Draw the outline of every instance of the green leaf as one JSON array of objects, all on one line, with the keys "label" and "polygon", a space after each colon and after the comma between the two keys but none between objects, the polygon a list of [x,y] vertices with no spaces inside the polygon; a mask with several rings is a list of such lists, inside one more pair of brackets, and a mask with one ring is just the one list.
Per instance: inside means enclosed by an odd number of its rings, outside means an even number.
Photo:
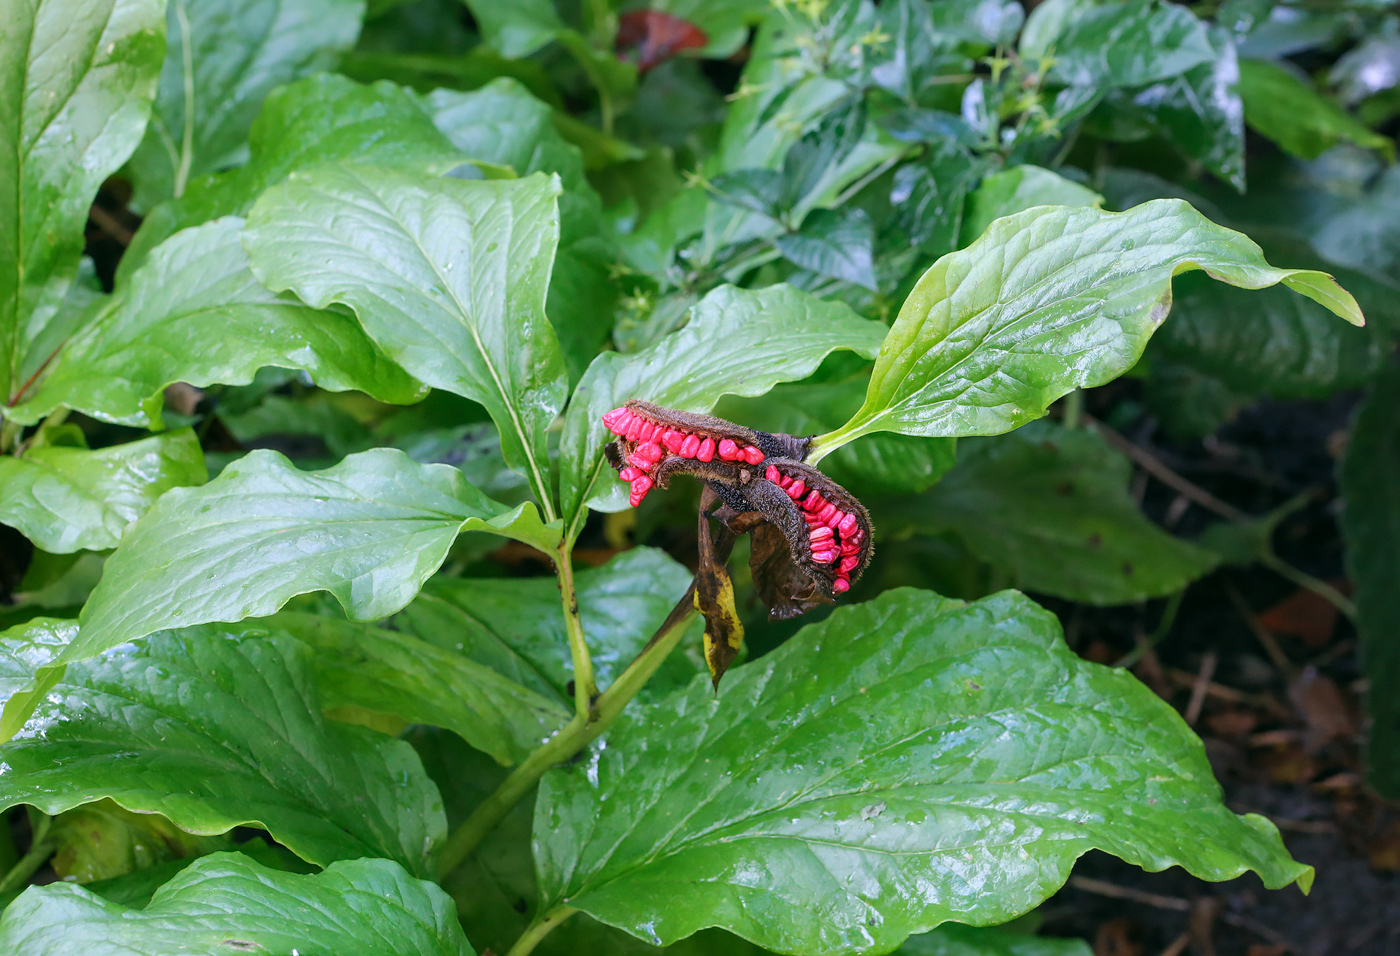
[{"label": "green leaf", "polygon": [[361,0],[169,0],[167,29],[169,41],[151,122],[127,170],[135,186],[134,204],[147,210],[162,200],[183,195],[190,179],[247,161],[249,130],[269,93],[276,87],[332,66],[337,52],[355,45],[366,5]]},{"label": "green leaf", "polygon": [[6,490],[0,505],[0,522],[15,527],[45,552],[68,553],[80,550],[104,550],[116,547],[127,527],[137,520],[165,490],[176,487],[202,484],[207,477],[203,453],[192,430],[182,429],[126,444],[93,451],[82,448],[47,446],[31,449],[22,457],[0,457],[0,486]]},{"label": "green leaf", "polygon": [[318,875],[297,875],[269,869],[238,853],[219,853],[199,859],[158,890],[148,906],[139,910],[108,902],[83,887],[61,883],[31,888],[6,910],[0,922],[0,945],[14,956],[59,956],[80,951],[86,956],[224,956],[232,952],[334,953],[338,956],[474,956],[456,918],[452,901],[435,884],[414,878],[400,866],[387,860],[359,860],[337,863]]},{"label": "green leaf", "polygon": [[377,449],[350,456],[324,472],[300,472],[276,452],[256,451],[229,465],[217,479],[200,488],[169,491],[128,533],[122,547],[107,561],[101,581],[84,607],[81,633],[62,655],[61,662],[80,660],[158,630],[216,621],[230,622],[272,614],[294,595],[329,590],[353,620],[377,620],[402,609],[443,561],[454,538],[463,530],[490,531],[548,550],[558,541],[559,529],[542,525],[530,503],[509,510],[468,485],[459,471],[444,465],[418,465],[396,450]]},{"label": "green leaf", "polygon": [[64,665],[49,666],[77,636],[78,626],[76,621],[45,617],[36,617],[0,633],[0,698],[3,702],[3,710],[0,714],[0,740],[8,741],[18,732],[39,704],[64,675]]},{"label": "green leaf", "polygon": [[1305,159],[1315,159],[1340,141],[1382,152],[1392,163],[1395,159],[1395,145],[1392,140],[1366,127],[1334,102],[1317,93],[1311,86],[1280,65],[1262,60],[1242,59],[1240,63],[1240,91],[1244,101],[1245,121],[1255,131],[1272,140],[1287,152]]},{"label": "green leaf", "polygon": [[545,316],[545,297],[558,234],[558,180],[539,175],[512,181],[426,180],[384,168],[341,164],[298,175],[265,193],[253,209],[244,238],[256,274],[270,289],[291,290],[316,308],[339,302],[354,309],[366,331],[395,360],[424,383],[461,395],[485,406],[500,431],[506,460],[526,475],[547,517],[554,517],[545,432],[563,405],[567,380],[558,341]]},{"label": "green leaf", "polygon": [[[503,579],[432,579],[420,595],[394,619],[394,626],[427,642],[487,667],[535,693],[563,702],[573,699],[566,686],[572,678],[572,666],[557,583],[553,577]],[[663,552],[649,548],[636,548],[621,553],[601,567],[576,572],[576,594],[598,685],[604,688],[634,659],[690,584],[691,572]],[[678,654],[671,656],[646,688],[650,694],[684,685],[697,672],[697,665]]]},{"label": "green leaf", "polygon": [[618,256],[610,229],[606,230],[602,201],[586,177],[583,156],[558,130],[555,112],[513,79],[500,78],[469,94],[437,89],[422,101],[437,126],[459,150],[475,159],[511,167],[520,176],[535,172],[558,173],[564,190],[559,197],[559,245],[549,287],[547,314],[558,335],[572,381],[579,378],[611,330],[617,290],[609,275]]},{"label": "green leaf", "polygon": [[292,296],[271,294],[254,276],[238,238],[244,221],[231,216],[183,231],[159,247],[89,327],[62,352],[32,398],[12,411],[12,419],[34,423],[58,407],[72,408],[101,419],[122,424],[159,427],[164,388],[177,380],[196,385],[250,383],[259,369],[268,365],[304,370],[322,387],[338,391],[358,388],[383,401],[406,404],[422,397],[423,389],[369,340],[351,316],[329,311],[317,311]]},{"label": "green leaf", "polygon": [[1062,84],[1083,87],[1138,87],[1181,74],[1193,67],[1215,59],[1205,24],[1185,7],[1156,0],[1146,3],[1099,3],[1094,0],[1046,0],[1029,14],[1019,44],[1020,55],[1033,63],[1042,58],[1050,59],[1049,78]]},{"label": "green leaf", "polygon": [[626,501],[623,484],[603,476],[602,447],[610,438],[601,423],[601,415],[635,397],[671,408],[706,414],[723,395],[760,396],[778,382],[800,380],[813,372],[827,354],[845,348],[868,358],[874,354],[885,331],[880,323],[862,319],[845,305],[821,300],[782,284],[755,291],[721,286],[696,304],[686,326],[649,348],[633,354],[603,353],[592,363],[570,402],[560,443],[561,496],[569,540],[576,538],[590,506],[603,511],[622,511]]},{"label": "green leaf", "polygon": [[887,504],[886,511],[923,533],[955,532],[973,555],[1008,575],[1013,586],[1098,606],[1120,604],[1171,594],[1213,569],[1218,559],[1209,551],[1168,535],[1145,517],[1129,492],[1132,464],[1093,434],[1038,422],[998,438],[960,442],[958,463],[927,496]]},{"label": "green leaf", "polygon": [[101,183],[121,166],[139,141],[148,118],[164,49],[163,0],[98,0],[78,5],[62,0],[16,0],[6,5],[0,45],[0,206],[7,221],[0,239],[0,401],[13,405],[25,382],[42,367],[49,354],[31,354],[31,345],[52,321],[78,272],[87,212]]},{"label": "green leaf", "polygon": [[873,291],[877,289],[874,268],[874,230],[869,214],[857,207],[846,207],[838,210],[818,209],[808,215],[797,232],[781,235],[773,243],[789,261],[802,268],[821,275],[845,281]]},{"label": "green leaf", "polygon": [[1257,290],[1280,282],[1359,326],[1364,321],[1354,299],[1323,272],[1271,268],[1256,244],[1241,234],[1212,223],[1182,200],[1155,200],[1117,214],[1089,208],[1040,207],[998,220],[970,247],[943,257],[924,274],[906,300],[878,356],[864,405],[843,428],[817,440],[812,461],[860,435],[883,430],[926,436],[996,435],[1043,415],[1051,402],[1074,389],[1104,384],[1131,368],[1170,308],[1172,275],[1197,268],[1230,285]]},{"label": "green leaf", "polygon": [[985,924],[1005,921],[1035,907],[1061,886],[1078,856],[1097,847],[1154,872],[1177,864],[1199,878],[1224,881],[1253,868],[1268,887],[1311,883],[1313,870],[1290,859],[1273,825],[1258,815],[1235,816],[1224,807],[1202,745],[1174,710],[1125,672],[1085,662],[1065,647],[1056,618],[1013,591],[968,604],[901,588],[858,606],[839,608],[758,661],[733,669],[716,695],[702,677],[681,693],[623,716],[587,760],[546,773],[536,808],[536,856],[545,908],[560,901],[659,945],[709,926],[721,926],[768,949],[814,955],[888,951],[909,935],[951,920]]},{"label": "green leaf", "polygon": [[400,717],[406,721],[446,727],[505,766],[524,759],[568,720],[571,714],[558,697],[533,691],[466,656],[409,635],[368,625],[308,614],[283,612],[268,621],[270,625],[290,633],[313,649],[323,708],[330,709],[351,706]]},{"label": "green leaf", "polygon": [[1355,584],[1363,666],[1371,686],[1366,700],[1371,721],[1367,757],[1370,784],[1391,799],[1400,798],[1400,698],[1393,692],[1400,675],[1400,598],[1396,589],[1396,569],[1400,567],[1400,415],[1400,374],[1393,366],[1381,376],[1357,418],[1340,475],[1342,493],[1346,504],[1342,522],[1346,540],[1349,577]]},{"label": "green leaf", "polygon": [[224,837],[195,836],[179,829],[163,816],[152,813],[131,813],[107,799],[65,811],[54,818],[48,836],[56,847],[50,865],[61,878],[85,884],[118,877],[168,861],[232,848],[232,841]]},{"label": "green leaf", "polygon": [[551,0],[514,0],[508,4],[493,0],[465,0],[481,32],[483,40],[488,46],[503,56],[512,59],[528,56],[555,39],[559,33],[566,29]]},{"label": "green leaf", "polygon": [[1103,197],[1092,190],[1047,169],[1032,165],[1021,165],[985,178],[969,198],[968,209],[963,226],[963,235],[967,243],[982,235],[994,220],[1043,205],[1057,205],[1069,207],[1102,207]]},{"label": "green leaf", "polygon": [[[312,653],[301,643],[256,624],[236,627],[214,626],[164,633],[91,661],[73,664],[18,734],[0,749],[9,772],[0,777],[0,805],[31,804],[51,815],[107,797],[127,810],[160,813],[186,832],[213,835],[243,825],[260,827],[306,860],[324,866],[338,859],[379,856],[396,859],[416,872],[427,873],[433,845],[446,834],[440,798],[408,744],[369,731],[323,719],[314,679]],[[4,639],[6,679],[13,660],[32,652],[9,631]]]},{"label": "green leaf", "polygon": [[911,937],[895,952],[895,956],[1092,956],[1092,950],[1084,940],[1027,935],[1001,927],[981,928],[949,923],[928,933]]}]

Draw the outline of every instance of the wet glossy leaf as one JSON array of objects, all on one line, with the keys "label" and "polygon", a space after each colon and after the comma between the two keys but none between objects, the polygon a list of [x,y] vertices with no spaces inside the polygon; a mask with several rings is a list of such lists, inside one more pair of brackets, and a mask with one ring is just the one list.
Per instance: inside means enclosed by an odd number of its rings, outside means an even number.
[{"label": "wet glossy leaf", "polygon": [[[106,798],[132,811],[161,813],[186,832],[213,835],[241,825],[261,827],[304,859],[324,866],[336,860],[378,855],[395,859],[419,873],[427,872],[432,847],[446,833],[440,798],[408,744],[322,717],[310,651],[298,641],[256,625],[214,626],[164,633],[92,661],[72,665],[21,730],[0,752],[9,772],[0,777],[0,805],[31,804],[51,814]],[[7,658],[23,658],[28,649],[9,631],[4,640]]]},{"label": "wet glossy leaf", "polygon": [[252,211],[244,238],[256,275],[273,290],[291,290],[316,308],[338,303],[351,307],[370,336],[401,365],[422,382],[463,396],[484,405],[499,428],[506,460],[526,475],[547,514],[553,517],[545,432],[563,405],[567,380],[558,341],[545,316],[545,295],[558,236],[558,181],[541,175],[510,181],[425,180],[388,169],[342,163],[295,176],[264,194]]},{"label": "wet glossy leaf", "polygon": [[566,28],[550,0],[518,0],[508,3],[502,3],[495,0],[471,0],[467,3],[481,31],[484,42],[503,57],[514,58],[528,56],[553,40]]},{"label": "wet glossy leaf", "polygon": [[1042,167],[1026,164],[986,177],[969,198],[963,230],[964,241],[969,243],[982,235],[994,220],[1042,205],[1101,207],[1104,198],[1089,188]]},{"label": "wet glossy leaf", "polygon": [[[566,688],[573,673],[557,583],[553,577],[501,579],[432,579],[420,595],[394,619],[394,626],[433,645],[486,666],[534,692],[563,702],[572,699]],[[599,687],[605,687],[628,665],[659,626],[690,584],[691,572],[663,552],[649,548],[634,548],[617,555],[600,568],[578,570],[575,581],[580,613]],[[681,655],[672,655],[649,684],[645,693],[663,692],[686,683],[696,672],[696,666]]]},{"label": "wet glossy leaf", "polygon": [[353,620],[376,620],[403,608],[444,559],[454,538],[463,530],[489,531],[547,549],[559,538],[557,528],[543,526],[530,503],[510,509],[482,495],[448,465],[417,465],[397,450],[376,449],[348,457],[335,467],[319,472],[300,472],[276,452],[256,451],[226,467],[218,478],[199,489],[177,489],[167,493],[127,535],[122,547],[107,561],[101,581],[84,608],[82,632],[61,658],[64,662],[82,659],[157,630],[222,620],[229,622],[273,613],[294,595],[323,590],[331,592]]},{"label": "wet glossy leaf", "polygon": [[94,451],[83,448],[47,446],[31,449],[22,457],[0,457],[0,486],[5,490],[0,502],[0,521],[21,531],[40,548],[51,553],[69,553],[80,550],[104,550],[116,547],[126,529],[144,513],[164,491],[174,487],[203,484],[207,476],[203,453],[193,431],[184,429]]},{"label": "wet glossy leaf", "polygon": [[1250,127],[1272,140],[1287,152],[1305,159],[1314,159],[1339,142],[1349,142],[1365,148],[1378,150],[1394,161],[1395,145],[1392,140],[1371,130],[1284,67],[1268,61],[1245,59],[1240,61],[1240,90],[1244,101],[1245,119]]},{"label": "wet glossy leaf", "polygon": [[249,383],[260,368],[274,366],[306,370],[321,387],[334,390],[360,389],[384,401],[407,404],[420,398],[424,390],[367,338],[354,319],[339,312],[315,310],[291,295],[272,294],[254,278],[239,240],[243,220],[231,216],[184,231],[158,248],[91,325],[62,352],[32,398],[12,411],[16,420],[34,423],[58,407],[70,408],[120,424],[159,426],[164,387],[179,380],[196,386]]},{"label": "wet glossy leaf", "polygon": [[1346,507],[1343,516],[1349,574],[1356,587],[1362,661],[1371,688],[1366,699],[1371,721],[1368,748],[1368,772],[1371,785],[1390,798],[1400,797],[1400,698],[1392,691],[1400,674],[1400,598],[1396,589],[1396,569],[1400,567],[1400,446],[1400,374],[1392,367],[1381,376],[1358,417],[1340,476]]},{"label": "wet glossy leaf", "polygon": [[1016,587],[1092,604],[1121,604],[1173,593],[1213,569],[1218,561],[1211,552],[1171,536],[1146,519],[1129,492],[1132,465],[1093,434],[1037,422],[1004,436],[960,442],[957,464],[931,492],[919,498],[889,503],[887,512],[925,533],[953,531],[976,557],[1005,573]]},{"label": "wet glossy leaf", "polygon": [[158,201],[182,195],[191,179],[239,164],[247,159],[249,130],[269,93],[276,87],[332,66],[337,52],[351,47],[359,35],[365,0],[172,0],[168,9],[168,45],[151,123],[127,170],[136,187],[135,201],[140,208],[149,209]]},{"label": "wet glossy leaf", "polygon": [[1400,166],[1392,166],[1380,175],[1371,187],[1337,213],[1326,218],[1312,238],[1323,255],[1355,267],[1369,269],[1394,277],[1396,264],[1400,262],[1400,222],[1388,213],[1400,202]]},{"label": "wet glossy leaf", "polygon": [[799,231],[778,237],[774,244],[790,262],[819,275],[841,280],[872,290],[876,289],[873,251],[875,230],[867,213],[857,207],[847,207],[839,210],[816,209],[805,218]]},{"label": "wet glossy leaf", "polygon": [[47,693],[64,675],[64,666],[48,667],[78,635],[77,621],[46,617],[36,617],[0,633],[0,699],[3,703],[3,710],[0,714],[0,740],[7,741],[18,732]]},{"label": "wet glossy leaf", "polygon": [[995,435],[1043,415],[1051,402],[1077,387],[1101,385],[1131,368],[1170,308],[1172,275],[1195,268],[1231,285],[1257,290],[1279,283],[1323,305],[1354,324],[1363,322],[1355,300],[1323,272],[1271,268],[1256,245],[1244,235],[1211,223],[1182,200],[1155,200],[1118,214],[1087,208],[1038,207],[997,221],[970,247],[943,257],[925,273],[907,299],[878,356],[864,405],[844,427],[820,440],[813,459],[857,436],[880,430],[928,436]]},{"label": "wet glossy leaf", "polygon": [[164,4],[158,0],[15,0],[6,5],[0,45],[0,207],[6,208],[7,228],[0,246],[0,400],[10,405],[27,379],[40,369],[49,354],[30,354],[30,345],[52,321],[78,271],[87,212],[101,182],[118,169],[138,143],[150,112],[164,47]]},{"label": "wet glossy leaf", "polygon": [[435,884],[414,878],[399,865],[386,860],[359,860],[336,863],[321,874],[298,875],[267,868],[240,853],[221,853],[199,859],[160,888],[147,906],[138,910],[102,899],[84,887],[61,883],[31,888],[6,910],[0,922],[0,942],[12,956],[58,956],[80,951],[86,956],[224,956],[230,952],[335,953],[339,956],[474,956],[457,920],[452,902]]},{"label": "wet glossy leaf", "polygon": [[650,348],[634,354],[603,353],[594,361],[577,388],[567,411],[561,444],[561,496],[569,537],[576,537],[589,507],[616,512],[626,506],[625,484],[604,473],[603,446],[609,437],[600,416],[633,397],[678,410],[707,413],[723,395],[758,396],[779,382],[798,380],[812,373],[828,353],[845,348],[870,358],[878,348],[885,326],[859,317],[845,305],[821,300],[781,284],[754,292],[722,286],[697,303],[686,326]]},{"label": "wet glossy leaf", "polygon": [[1154,0],[1148,3],[1097,3],[1092,0],[1049,0],[1036,6],[1027,18],[1019,46],[1020,55],[1034,62],[1043,57],[1053,58],[1049,76],[1062,84],[1082,87],[1141,86],[1178,75],[1215,57],[1204,24],[1186,7]]},{"label": "wet glossy leaf", "polygon": [[406,721],[445,727],[502,764],[509,765],[522,760],[567,721],[570,714],[558,697],[531,690],[462,654],[450,651],[418,638],[379,627],[310,614],[284,612],[269,620],[271,626],[288,632],[313,649],[323,709],[352,706],[399,717]]},{"label": "wet glossy leaf", "polygon": [[1096,846],[1152,871],[1179,864],[1197,877],[1222,881],[1254,868],[1269,887],[1311,882],[1312,869],[1290,860],[1274,826],[1259,815],[1235,816],[1225,808],[1200,741],[1171,708],[1125,672],[1087,663],[1066,648],[1054,616],[1010,591],[967,605],[925,592],[895,589],[866,604],[841,608],[759,660],[732,670],[716,696],[706,680],[620,719],[588,760],[546,774],[536,809],[535,849],[545,906],[567,897],[570,905],[654,943],[667,943],[716,924],[771,949],[814,954],[887,951],[908,936],[950,919],[993,924],[1029,911],[1059,888],[1077,856]]},{"label": "wet glossy leaf", "polygon": [[558,335],[572,380],[580,377],[610,331],[617,291],[609,276],[617,255],[610,231],[605,231],[602,201],[586,177],[583,158],[578,147],[567,141],[556,128],[556,112],[513,80],[502,78],[468,94],[437,89],[422,101],[440,130],[467,156],[512,168],[520,176],[536,172],[557,173],[564,188],[559,197],[559,246],[550,280],[546,311]]}]

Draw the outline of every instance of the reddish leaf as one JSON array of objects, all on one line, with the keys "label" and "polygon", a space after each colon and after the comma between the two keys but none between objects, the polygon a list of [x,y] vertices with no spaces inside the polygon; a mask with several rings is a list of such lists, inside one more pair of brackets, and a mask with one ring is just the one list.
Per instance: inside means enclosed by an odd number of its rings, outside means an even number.
[{"label": "reddish leaf", "polygon": [[1326,645],[1332,636],[1338,614],[1337,607],[1312,591],[1300,590],[1257,616],[1259,622],[1276,634],[1300,637],[1311,649],[1318,649]]},{"label": "reddish leaf", "polygon": [[709,42],[707,35],[692,23],[664,12],[652,10],[635,10],[622,14],[615,46],[620,55],[631,54],[641,72],[646,72],[683,50],[704,48]]}]

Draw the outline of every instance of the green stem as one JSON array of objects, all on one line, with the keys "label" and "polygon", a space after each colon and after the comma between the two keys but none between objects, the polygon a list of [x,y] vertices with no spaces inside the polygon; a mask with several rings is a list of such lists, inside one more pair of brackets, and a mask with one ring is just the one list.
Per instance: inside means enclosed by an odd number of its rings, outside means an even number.
[{"label": "green stem", "polygon": [[869,421],[860,421],[858,411],[857,416],[836,430],[814,438],[809,448],[806,463],[815,466],[828,455],[870,431],[878,430],[878,428],[869,428]]},{"label": "green stem", "polygon": [[561,923],[578,911],[573,908],[562,904],[531,924],[517,940],[505,956],[527,956],[544,937]]},{"label": "green stem", "polygon": [[1066,429],[1075,430],[1079,428],[1083,417],[1084,401],[1083,389],[1075,389],[1064,396],[1064,402],[1062,414],[1062,424]]},{"label": "green stem", "polygon": [[7,454],[16,446],[25,426],[6,418],[0,425],[0,454]]},{"label": "green stem", "polygon": [[585,721],[592,719],[592,708],[597,689],[592,663],[581,622],[572,565],[571,549],[562,543],[555,557],[556,572],[558,576],[566,628],[572,661],[576,716]]},{"label": "green stem", "polygon": [[605,731],[658,668],[679,641],[690,618],[695,613],[693,584],[650,641],[627,668],[595,702],[590,714],[577,713],[559,732],[520,764],[482,804],[448,837],[438,857],[438,874],[443,879],[463,863],[481,841],[537,783],[548,769],[571,758],[590,742]]},{"label": "green stem", "polygon": [[47,861],[56,848],[46,839],[52,818],[42,814],[36,827],[30,849],[0,880],[0,894],[5,894],[18,889]]},{"label": "green stem", "polygon": [[1271,551],[1266,551],[1259,559],[1261,564],[1300,587],[1312,591],[1332,604],[1355,624],[1358,618],[1358,613],[1355,603],[1331,585],[1289,564]]}]

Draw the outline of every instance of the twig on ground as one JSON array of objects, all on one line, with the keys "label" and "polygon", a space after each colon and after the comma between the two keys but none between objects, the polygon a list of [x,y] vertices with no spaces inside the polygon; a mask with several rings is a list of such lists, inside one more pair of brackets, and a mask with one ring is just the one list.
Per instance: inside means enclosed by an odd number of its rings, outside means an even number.
[{"label": "twig on ground", "polygon": [[1188,912],[1191,908],[1191,902],[1185,898],[1164,896],[1134,889],[1105,881],[1087,877],[1071,876],[1066,884],[1076,889],[1098,895],[1133,901],[1157,908]]},{"label": "twig on ground", "polygon": [[1290,681],[1296,677],[1298,669],[1285,654],[1270,631],[1259,622],[1256,615],[1243,596],[1233,584],[1227,582],[1224,588],[1231,602],[1242,617],[1273,663],[1286,680]]},{"label": "twig on ground", "polygon": [[1187,706],[1183,714],[1184,718],[1188,724],[1194,726],[1199,718],[1204,703],[1208,688],[1218,663],[1218,656],[1215,650],[1211,649],[1204,654],[1200,667],[1192,686],[1192,692]]}]

